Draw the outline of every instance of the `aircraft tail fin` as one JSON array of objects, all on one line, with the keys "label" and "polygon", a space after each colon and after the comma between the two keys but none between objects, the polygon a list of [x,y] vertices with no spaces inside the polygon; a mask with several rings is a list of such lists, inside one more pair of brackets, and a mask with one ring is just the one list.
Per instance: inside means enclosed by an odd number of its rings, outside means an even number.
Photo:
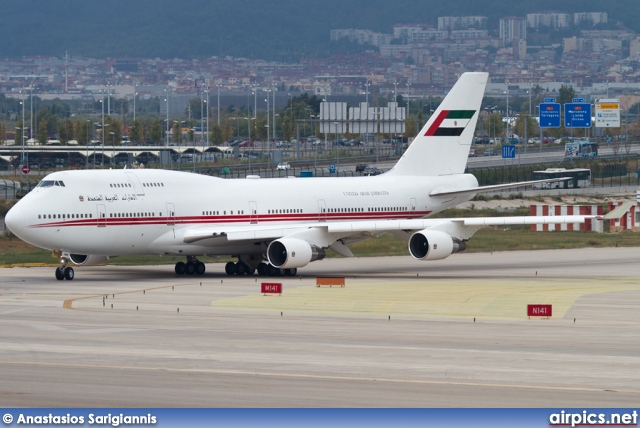
[{"label": "aircraft tail fin", "polygon": [[456,174],[464,173],[470,148],[474,134],[489,73],[483,72],[469,72],[463,74],[416,137],[395,166],[387,173],[393,175],[410,175],[433,176]]}]

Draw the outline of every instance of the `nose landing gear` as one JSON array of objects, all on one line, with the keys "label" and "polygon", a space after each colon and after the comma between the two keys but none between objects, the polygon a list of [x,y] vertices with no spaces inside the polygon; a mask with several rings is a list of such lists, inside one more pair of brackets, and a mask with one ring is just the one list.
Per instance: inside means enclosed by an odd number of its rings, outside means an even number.
[{"label": "nose landing gear", "polygon": [[73,280],[75,276],[74,268],[67,266],[67,261],[65,258],[61,258],[60,262],[61,264],[55,271],[55,276],[57,280]]}]

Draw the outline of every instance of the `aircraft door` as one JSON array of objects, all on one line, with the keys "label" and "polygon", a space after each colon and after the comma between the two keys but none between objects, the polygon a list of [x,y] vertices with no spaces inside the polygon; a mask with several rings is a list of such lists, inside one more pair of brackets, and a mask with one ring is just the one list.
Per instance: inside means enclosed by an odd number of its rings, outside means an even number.
[{"label": "aircraft door", "polygon": [[326,221],[326,204],[325,200],[321,200],[318,200],[318,208],[319,216],[318,220],[321,221]]},{"label": "aircraft door", "polygon": [[167,225],[171,226],[175,225],[175,207],[173,203],[168,203],[166,204],[167,214],[166,218],[167,220]]},{"label": "aircraft door", "polygon": [[106,227],[106,209],[105,205],[97,205],[97,226],[100,227]]},{"label": "aircraft door", "polygon": [[257,204],[254,200],[249,202],[250,216],[250,223],[253,224],[257,224],[258,222],[257,208]]},{"label": "aircraft door", "polygon": [[142,184],[136,174],[132,172],[125,172],[129,180],[133,187],[136,194],[136,195],[140,196],[144,196],[145,195],[144,188]]},{"label": "aircraft door", "polygon": [[416,211],[417,204],[416,202],[416,198],[410,198],[410,203],[409,208],[410,212]]}]

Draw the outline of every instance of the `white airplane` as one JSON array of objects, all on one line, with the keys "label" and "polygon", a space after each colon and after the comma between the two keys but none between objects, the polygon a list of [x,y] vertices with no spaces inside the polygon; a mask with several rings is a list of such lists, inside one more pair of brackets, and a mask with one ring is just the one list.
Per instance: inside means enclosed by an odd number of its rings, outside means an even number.
[{"label": "white airplane", "polygon": [[61,261],[55,273],[58,280],[75,278],[70,262],[78,265],[103,264],[111,257],[122,255],[186,256],[186,263],[181,261],[175,264],[175,274],[204,274],[205,266],[197,257],[227,255],[239,258],[237,263],[230,262],[224,267],[227,274],[296,275],[298,268],[325,257],[327,247],[344,256],[353,256],[348,245],[388,231],[407,241],[409,253],[418,260],[436,260],[464,250],[467,242],[480,227],[492,225],[584,222],[587,216],[468,218],[429,219],[425,217],[467,201],[480,192],[528,185],[533,181],[480,187],[475,177],[464,172],[488,77],[488,73],[464,73],[394,167],[382,175],[366,177],[328,178],[226,179],[166,170],[83,170],[55,172],[47,176],[7,213],[5,221],[9,229],[22,240],[39,247],[51,250]]}]

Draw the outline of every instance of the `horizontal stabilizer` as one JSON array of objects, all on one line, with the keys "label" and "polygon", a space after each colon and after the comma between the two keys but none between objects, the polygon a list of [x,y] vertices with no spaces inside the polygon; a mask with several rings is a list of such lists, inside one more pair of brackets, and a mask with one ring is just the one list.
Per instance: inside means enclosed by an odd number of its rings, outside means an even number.
[{"label": "horizontal stabilizer", "polygon": [[627,201],[610,212],[602,217],[603,220],[617,220],[628,213],[630,208],[635,205],[636,205],[637,201]]},{"label": "horizontal stabilizer", "polygon": [[495,185],[481,186],[464,189],[438,190],[430,192],[430,196],[434,197],[443,196],[453,196],[474,194],[499,190],[528,186],[535,184],[547,183],[570,180],[573,178],[567,177],[558,178],[511,183]]}]

